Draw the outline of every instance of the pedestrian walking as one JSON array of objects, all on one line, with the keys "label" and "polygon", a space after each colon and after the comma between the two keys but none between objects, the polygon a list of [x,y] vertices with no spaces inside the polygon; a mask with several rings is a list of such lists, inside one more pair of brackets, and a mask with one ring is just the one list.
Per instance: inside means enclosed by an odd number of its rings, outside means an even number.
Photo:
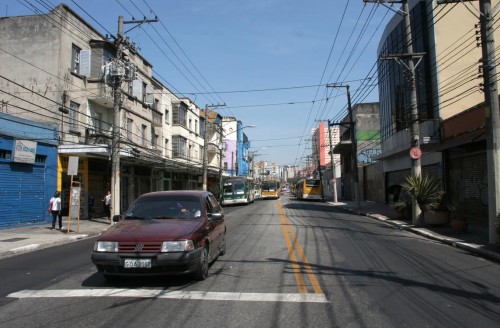
[{"label": "pedestrian walking", "polygon": [[52,215],[52,223],[51,230],[54,230],[57,218],[58,218],[59,228],[60,231],[62,228],[62,215],[61,211],[62,207],[61,203],[60,192],[58,191],[56,192],[55,192],[53,197],[50,199],[49,204],[49,211]]},{"label": "pedestrian walking", "polygon": [[111,219],[111,191],[108,190],[108,191],[103,200],[102,200],[104,204],[107,216],[110,221]]}]

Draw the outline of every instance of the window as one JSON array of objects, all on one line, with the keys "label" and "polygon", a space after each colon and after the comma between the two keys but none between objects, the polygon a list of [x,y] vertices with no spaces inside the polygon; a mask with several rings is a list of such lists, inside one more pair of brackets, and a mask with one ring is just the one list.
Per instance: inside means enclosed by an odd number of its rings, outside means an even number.
[{"label": "window", "polygon": [[175,157],[188,157],[186,156],[187,146],[187,139],[181,136],[177,135],[178,136],[173,136],[172,145],[172,156]]},{"label": "window", "polygon": [[169,157],[169,153],[170,151],[169,147],[170,147],[169,143],[169,139],[165,139],[164,144],[164,153],[166,157]]},{"label": "window", "polygon": [[195,120],[194,127],[194,132],[197,133],[198,133],[198,120]]},{"label": "window", "polygon": [[129,118],[127,118],[127,139],[130,141],[132,141],[133,137],[132,134],[133,124],[133,120]]},{"label": "window", "polygon": [[102,133],[102,113],[97,112],[95,115],[95,129],[98,134]]},{"label": "window", "polygon": [[146,101],[147,93],[147,85],[144,81],[142,84],[142,102],[144,103],[148,102]]},{"label": "window", "polygon": [[80,54],[81,48],[73,44],[72,47],[72,54],[71,71],[76,74],[80,74]]},{"label": "window", "polygon": [[175,124],[179,124],[185,126],[186,126],[187,114],[187,106],[183,103],[176,103],[178,104],[174,104],[172,116],[173,123]]},{"label": "window", "polygon": [[47,156],[45,155],[36,155],[35,158],[35,163],[39,164],[43,164],[46,163]]},{"label": "window", "polygon": [[168,108],[166,108],[165,111],[165,116],[164,114],[165,119],[165,123],[168,124],[169,124],[170,120],[170,116],[169,118],[170,112]]},{"label": "window", "polygon": [[0,149],[0,159],[6,160],[10,160],[12,158],[11,156],[11,152],[10,150]]},{"label": "window", "polygon": [[194,130],[192,128],[192,119],[189,119],[188,127],[190,131]]},{"label": "window", "polygon": [[158,145],[158,141],[159,137],[158,134],[155,133],[154,128],[155,127],[151,127],[151,146],[155,149],[156,149]]},{"label": "window", "polygon": [[70,102],[70,108],[68,120],[69,120],[69,130],[72,131],[77,131],[78,116],[79,108],[80,105],[78,103],[71,101]]},{"label": "window", "polygon": [[143,124],[142,126],[141,124],[141,142],[142,146],[146,146],[147,144],[146,137],[147,131],[146,133],[147,129],[147,126]]}]

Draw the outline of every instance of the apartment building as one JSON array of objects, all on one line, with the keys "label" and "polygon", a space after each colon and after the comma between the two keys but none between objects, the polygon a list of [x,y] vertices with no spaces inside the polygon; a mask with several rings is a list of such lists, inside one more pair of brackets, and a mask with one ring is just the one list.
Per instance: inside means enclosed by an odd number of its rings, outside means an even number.
[{"label": "apartment building", "polygon": [[[111,187],[112,167],[111,163],[113,136],[119,136],[117,146],[120,162],[119,176],[121,188],[119,213],[124,211],[135,198],[144,193],[159,190],[182,189],[201,189],[202,164],[204,144],[204,119],[200,114],[200,108],[190,99],[178,97],[152,75],[153,65],[138,52],[132,43],[125,42],[121,58],[117,59],[117,46],[115,40],[103,35],[66,5],[61,4],[48,14],[27,16],[7,17],[0,19],[0,63],[0,88],[2,92],[2,110],[7,114],[49,125],[56,130],[58,145],[58,161],[56,181],[56,189],[62,191],[63,211],[66,216],[69,206],[70,184],[72,180],[80,183],[80,212],[82,219],[102,212],[101,199]],[[115,118],[113,84],[118,75],[122,78],[119,112]],[[71,156],[78,156],[78,175],[68,176],[68,161]],[[219,171],[210,170],[210,178],[215,179]],[[124,65],[118,67],[114,65],[117,61]]]}]

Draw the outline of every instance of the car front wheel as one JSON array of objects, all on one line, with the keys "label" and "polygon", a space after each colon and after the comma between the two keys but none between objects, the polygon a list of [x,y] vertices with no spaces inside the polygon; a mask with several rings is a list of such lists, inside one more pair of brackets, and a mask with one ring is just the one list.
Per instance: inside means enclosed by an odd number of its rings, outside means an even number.
[{"label": "car front wheel", "polygon": [[202,281],[206,279],[208,275],[208,268],[209,264],[208,255],[208,248],[205,246],[202,251],[199,260],[198,268],[196,270],[194,274],[194,278],[199,281]]},{"label": "car front wheel", "polygon": [[222,256],[226,254],[226,233],[224,232],[221,243],[220,248],[220,250],[219,255]]}]

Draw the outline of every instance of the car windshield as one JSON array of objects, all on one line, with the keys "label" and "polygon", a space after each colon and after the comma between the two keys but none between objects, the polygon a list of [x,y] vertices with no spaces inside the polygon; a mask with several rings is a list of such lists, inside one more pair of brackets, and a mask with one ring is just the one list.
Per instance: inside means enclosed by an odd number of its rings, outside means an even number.
[{"label": "car windshield", "polygon": [[201,218],[201,208],[199,199],[197,197],[180,195],[176,196],[164,195],[160,196],[148,197],[142,197],[136,200],[129,208],[125,215],[125,219],[130,220],[166,219],[197,219]]}]

